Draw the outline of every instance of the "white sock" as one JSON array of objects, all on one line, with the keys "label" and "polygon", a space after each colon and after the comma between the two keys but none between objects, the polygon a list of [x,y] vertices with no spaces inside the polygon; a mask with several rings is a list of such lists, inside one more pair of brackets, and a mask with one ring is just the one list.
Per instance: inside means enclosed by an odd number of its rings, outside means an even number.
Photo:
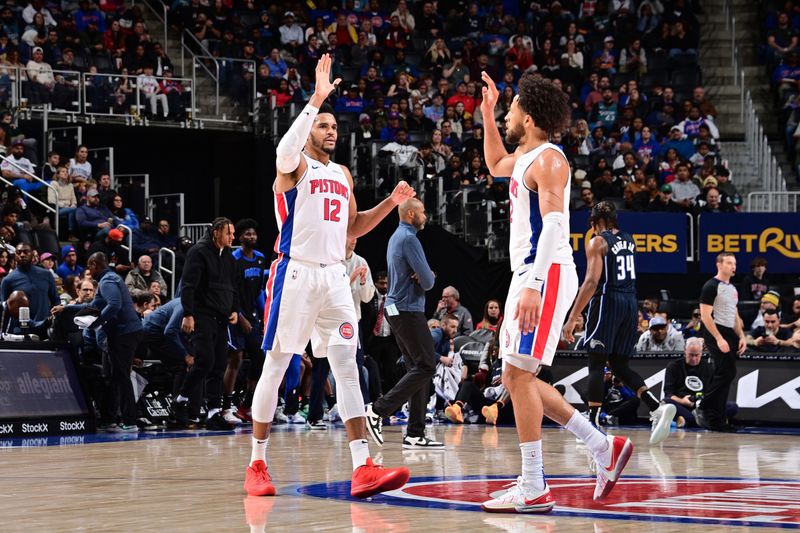
[{"label": "white sock", "polygon": [[221,411],[221,409],[219,408],[214,408],[208,410],[207,418],[209,419]]},{"label": "white sock", "polygon": [[528,486],[533,488],[538,491],[544,490],[545,486],[542,451],[542,440],[527,442],[519,444],[521,450],[522,460],[522,476],[524,481]]},{"label": "white sock", "polygon": [[585,443],[592,453],[605,468],[611,464],[611,450],[606,435],[593,426],[590,421],[585,418],[576,410],[566,425],[565,428]]},{"label": "white sock", "polygon": [[369,456],[369,450],[368,441],[364,439],[359,439],[348,442],[351,452],[353,470],[365,465]]},{"label": "white sock", "polygon": [[188,402],[189,398],[181,395],[179,395],[176,399],[175,401],[179,403],[181,403]]},{"label": "white sock", "polygon": [[256,461],[260,460],[266,462],[266,451],[268,447],[269,441],[269,437],[265,438],[267,439],[261,440],[255,438],[251,438],[252,444],[250,466]]}]

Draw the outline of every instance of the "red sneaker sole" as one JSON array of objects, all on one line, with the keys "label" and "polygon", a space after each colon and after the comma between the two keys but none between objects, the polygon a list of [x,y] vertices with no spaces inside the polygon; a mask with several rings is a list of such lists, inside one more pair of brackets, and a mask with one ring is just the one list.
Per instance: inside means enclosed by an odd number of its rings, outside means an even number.
[{"label": "red sneaker sole", "polygon": [[274,486],[257,487],[253,487],[249,488],[245,485],[244,489],[248,495],[253,496],[273,496],[276,494],[276,490]]},{"label": "red sneaker sole", "polygon": [[358,498],[366,498],[379,493],[399,489],[407,483],[410,477],[410,471],[404,468],[397,470],[390,474],[385,476],[376,482],[372,484],[351,488],[351,496]]}]

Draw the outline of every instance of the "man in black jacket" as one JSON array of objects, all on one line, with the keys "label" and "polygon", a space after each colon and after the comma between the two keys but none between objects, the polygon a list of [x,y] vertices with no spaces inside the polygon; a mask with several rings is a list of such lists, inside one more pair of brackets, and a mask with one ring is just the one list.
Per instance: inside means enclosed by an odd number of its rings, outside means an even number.
[{"label": "man in black jacket", "polygon": [[194,364],[188,372],[179,396],[176,400],[172,422],[175,427],[188,427],[188,400],[200,393],[203,383],[207,381],[206,388],[208,411],[206,428],[210,430],[230,430],[234,427],[224,420],[221,412],[222,402],[222,381],[227,362],[227,324],[237,324],[239,303],[235,286],[235,262],[231,252],[231,246],[234,236],[234,225],[228,218],[218,218],[213,221],[209,234],[205,236],[188,252],[181,282],[181,302],[184,312],[181,330],[190,337],[190,351],[194,356]]}]

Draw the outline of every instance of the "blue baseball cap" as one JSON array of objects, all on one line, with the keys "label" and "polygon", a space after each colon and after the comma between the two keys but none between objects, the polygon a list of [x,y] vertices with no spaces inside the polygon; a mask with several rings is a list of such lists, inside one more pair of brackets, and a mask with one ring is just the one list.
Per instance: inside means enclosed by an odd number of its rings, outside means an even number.
[{"label": "blue baseball cap", "polygon": [[61,253],[61,257],[62,259],[65,257],[70,253],[77,253],[75,247],[70,245],[66,245],[62,247]]}]

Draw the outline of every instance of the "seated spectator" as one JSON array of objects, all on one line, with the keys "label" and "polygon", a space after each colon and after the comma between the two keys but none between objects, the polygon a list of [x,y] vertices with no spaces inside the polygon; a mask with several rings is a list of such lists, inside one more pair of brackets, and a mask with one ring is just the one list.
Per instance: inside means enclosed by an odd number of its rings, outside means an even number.
[{"label": "seated spectator", "polygon": [[800,347],[796,343],[792,341],[792,331],[786,328],[780,327],[780,320],[776,310],[767,310],[762,313],[762,317],[764,325],[753,328],[746,338],[748,346],[755,351],[764,352],[773,352],[786,351],[783,349],[796,348]]},{"label": "seated spectator", "polygon": [[139,227],[139,223],[138,219],[133,211],[123,206],[123,199],[119,194],[115,194],[112,198],[109,204],[109,208],[113,216],[115,226],[124,225],[132,230]]},{"label": "seated spectator", "polygon": [[676,168],[676,179],[668,185],[672,187],[673,200],[687,211],[695,204],[695,198],[701,193],[696,184],[690,179],[691,175],[689,170],[689,166],[685,163],[679,163]]},{"label": "seated spectator", "polygon": [[25,180],[29,174],[35,175],[35,169],[31,161],[24,156],[24,151],[25,147],[22,140],[17,140],[12,143],[11,150],[11,155],[4,159],[0,166],[0,173],[2,173],[2,177],[10,181],[17,180]]},{"label": "seated spectator", "polygon": [[124,233],[118,229],[112,229],[102,236],[101,236],[89,247],[88,252],[90,256],[101,251],[106,256],[108,263],[108,267],[121,276],[125,276],[133,267],[128,262],[128,252],[122,248],[122,243],[125,237]]},{"label": "seated spectator", "polygon": [[500,302],[494,299],[489,299],[485,305],[483,317],[481,321],[476,326],[475,330],[486,329],[495,332],[497,332],[498,325],[502,322],[503,317]]},{"label": "seated spectator", "polygon": [[702,213],[728,213],[735,212],[735,208],[728,202],[722,203],[722,196],[719,190],[715,187],[711,187],[704,191],[706,199],[707,200],[698,202],[699,212]]},{"label": "seated spectator", "polygon": [[264,62],[269,69],[269,75],[276,80],[281,79],[288,71],[288,66],[285,60],[281,57],[280,52],[277,48],[273,48],[270,53],[269,57]]},{"label": "seated spectator", "polygon": [[637,168],[634,173],[634,179],[626,185],[623,193],[623,197],[625,201],[625,205],[627,209],[635,209],[635,199],[638,194],[647,192],[647,188],[645,172],[642,168]]},{"label": "seated spectator", "polygon": [[751,271],[746,275],[741,284],[740,289],[740,300],[761,300],[764,295],[768,292],[771,281],[765,274],[768,266],[767,260],[761,257],[757,257],[751,261]]},{"label": "seated spectator", "polygon": [[55,256],[49,252],[45,252],[40,255],[38,264],[45,270],[50,272],[54,278],[54,279],[59,277],[55,270],[56,261],[55,260]]},{"label": "seated spectator", "polygon": [[178,240],[177,236],[171,234],[171,229],[169,221],[163,219],[159,221],[157,231],[158,231],[159,247],[168,248],[174,250],[177,248]]},{"label": "seated spectator", "polygon": [[774,311],[780,313],[779,309],[780,301],[780,294],[774,290],[770,290],[762,296],[758,313],[757,313],[756,317],[750,326],[751,330],[765,325],[763,314]]},{"label": "seated spectator", "polygon": [[150,292],[151,288],[151,284],[155,283],[159,285],[161,291],[166,293],[167,287],[163,278],[159,272],[153,269],[153,261],[149,255],[142,255],[138,260],[137,267],[131,270],[125,279],[125,283],[132,294],[137,291],[142,292]]},{"label": "seated spectator", "polygon": [[697,56],[698,40],[694,35],[687,32],[686,23],[682,20],[677,20],[674,25],[672,39],[668,42],[669,53],[669,57],[686,56]]},{"label": "seated spectator", "polygon": [[[677,125],[671,127],[669,137],[661,146],[660,154],[666,154],[670,148],[674,148],[679,156],[684,159],[689,159],[695,152],[695,147],[691,140],[684,138],[683,128]],[[707,127],[708,127],[708,124],[702,124]]]},{"label": "seated spectator", "polygon": [[41,339],[47,339],[48,320],[53,309],[60,304],[55,282],[51,273],[40,267],[33,265],[33,247],[27,243],[21,243],[16,246],[16,256],[17,267],[0,282],[0,300],[6,301],[14,291],[23,291],[29,300],[30,313],[31,319],[30,330]]},{"label": "seated spectator", "polygon": [[418,132],[431,133],[435,128],[434,122],[424,115],[423,105],[419,104],[414,104],[411,115],[406,119],[407,128],[409,132]]},{"label": "seated spectator", "polygon": [[75,155],[69,162],[69,175],[73,183],[80,183],[92,179],[92,164],[87,160],[89,153],[87,145],[79,145],[76,150]]},{"label": "seated spectator", "polygon": [[397,133],[400,128],[399,118],[399,114],[395,112],[390,112],[388,118],[388,122],[386,126],[381,130],[380,135],[380,140],[387,141],[396,141],[396,137]]},{"label": "seated spectator", "polygon": [[80,278],[85,270],[85,268],[77,264],[77,253],[75,247],[71,245],[67,245],[61,248],[61,256],[62,262],[56,270],[56,272],[65,282],[69,276],[73,276]]},{"label": "seated spectator", "polygon": [[654,160],[660,149],[660,145],[652,134],[651,128],[647,126],[643,126],[640,138],[633,142],[633,149],[638,159],[642,160],[647,159]]},{"label": "seated spectator", "polygon": [[800,296],[795,296],[795,297],[792,303],[791,313],[787,313],[783,318],[782,322],[784,325],[784,327],[800,330]]},{"label": "seated spectator", "polygon": [[43,49],[39,46],[33,47],[32,57],[26,65],[26,74],[29,81],[28,89],[30,93],[29,103],[33,105],[37,105],[45,103],[50,103],[52,99],[52,92],[55,86],[56,82],[51,65],[44,61],[44,54]]},{"label": "seated spectator", "polygon": [[133,256],[136,257],[146,254],[156,259],[160,246],[159,232],[153,226],[152,220],[146,217],[141,222],[139,228],[133,230]]},{"label": "seated spectator", "polygon": [[137,77],[137,88],[143,96],[145,101],[149,102],[150,108],[148,116],[156,118],[158,116],[157,109],[160,102],[164,120],[170,114],[167,96],[163,91],[160,83],[154,75],[154,66],[151,64],[146,64],[143,69],[143,73]]},{"label": "seated spectator", "polygon": [[4,299],[0,305],[0,333],[5,334],[17,334],[21,333],[19,326],[19,310],[22,306],[30,308],[30,304],[27,296],[23,290],[18,290],[10,293],[7,299]]},{"label": "seated spectator", "polygon": [[680,204],[676,203],[672,198],[672,188],[670,184],[661,185],[660,191],[655,197],[651,199],[645,210],[653,212],[672,212],[676,213],[684,211]]},{"label": "seated spectator", "polygon": [[97,189],[90,189],[87,194],[87,203],[77,208],[75,215],[76,222],[80,230],[87,233],[90,236],[99,236],[107,234],[115,225],[113,221],[113,215],[109,209],[105,206],[100,204],[99,194]]},{"label": "seated spectator", "polygon": [[719,132],[716,126],[712,120],[702,116],[699,107],[692,105],[686,118],[675,127],[680,128],[681,132],[685,135],[685,138],[691,140],[695,138],[699,135],[700,126],[704,125],[708,128],[711,135],[715,140],[719,138]]},{"label": "seated spectator", "polygon": [[93,301],[96,294],[97,286],[97,282],[92,279],[82,279],[84,280],[79,282],[79,292],[76,301],[70,303],[85,304],[89,304]]},{"label": "seated spectator", "polygon": [[434,382],[437,396],[446,402],[453,402],[462,383],[466,378],[468,369],[455,349],[454,339],[458,334],[458,316],[447,314],[442,317],[440,329],[431,332],[434,344],[434,349],[436,360],[436,373],[434,377]]},{"label": "seated spectator", "polygon": [[592,186],[592,191],[596,200],[598,201],[602,201],[608,198],[622,198],[623,196],[624,185],[621,179],[615,177],[610,169],[606,168],[602,172],[599,177]]},{"label": "seated spectator", "polygon": [[649,329],[641,335],[637,343],[636,348],[637,353],[638,352],[683,351],[685,344],[684,336],[678,331],[670,327],[665,318],[659,316],[655,316],[649,320]]},{"label": "seated spectator", "polygon": [[641,40],[637,38],[632,40],[628,46],[621,51],[620,56],[620,72],[627,73],[632,73],[642,75],[646,73],[647,69],[647,59],[645,50],[642,46]]},{"label": "seated spectator", "polygon": [[77,231],[77,225],[75,217],[75,213],[77,210],[77,200],[74,186],[70,181],[67,167],[59,164],[56,176],[56,180],[51,184],[57,189],[55,190],[48,188],[48,203],[59,208],[59,216],[64,218],[68,221],[69,236],[69,240],[76,240],[75,235]]},{"label": "seated spectator", "polygon": [[601,126],[609,130],[613,128],[619,119],[619,109],[613,92],[610,88],[606,88],[601,92],[602,100],[593,105],[589,118],[589,123],[595,126]]},{"label": "seated spectator", "polygon": [[701,314],[699,308],[695,308],[692,312],[692,317],[690,321],[682,330],[685,339],[687,339],[701,336],[702,328]]},{"label": "seated spectator", "polygon": [[588,181],[583,181],[581,185],[580,196],[581,204],[574,208],[577,211],[585,211],[590,210],[596,205],[594,194],[592,190],[591,185]]},{"label": "seated spectator", "polygon": [[768,33],[766,50],[768,60],[774,63],[778,62],[781,58],[787,55],[796,49],[798,45],[798,36],[797,31],[791,28],[788,14],[784,12],[780,12],[777,18],[777,26]]},{"label": "seated spectator", "polygon": [[[704,392],[711,384],[713,372],[713,367],[710,361],[702,358],[704,343],[702,339],[695,337],[687,340],[682,358],[670,362],[666,367],[664,381],[664,401],[675,405],[677,409],[675,420],[677,427],[693,427],[697,425],[695,420],[694,411]],[[738,406],[733,402],[726,402],[726,416],[733,417],[738,411]]]},{"label": "seated spectator", "polygon": [[444,119],[441,124],[442,143],[450,148],[451,152],[455,154],[460,154],[461,152],[462,145],[458,135],[453,129],[453,122],[450,120]]},{"label": "seated spectator", "polygon": [[99,194],[101,204],[106,206],[113,211],[113,200],[117,193],[111,186],[111,181],[110,174],[106,172],[101,173],[96,187]]},{"label": "seated spectator", "polygon": [[433,317],[440,320],[447,315],[453,315],[458,321],[456,330],[458,335],[469,335],[473,330],[473,322],[471,314],[465,307],[460,304],[460,293],[455,287],[449,286],[443,289],[442,296]]},{"label": "seated spectator", "polygon": [[335,107],[335,111],[338,113],[362,113],[366,106],[366,103],[364,99],[359,96],[357,84],[352,84],[346,92],[345,95],[337,99]]},{"label": "seated spectator", "polygon": [[730,181],[730,171],[725,168],[720,168],[717,174],[718,189],[729,198],[731,198],[734,202],[738,199],[741,200],[736,186]]}]

